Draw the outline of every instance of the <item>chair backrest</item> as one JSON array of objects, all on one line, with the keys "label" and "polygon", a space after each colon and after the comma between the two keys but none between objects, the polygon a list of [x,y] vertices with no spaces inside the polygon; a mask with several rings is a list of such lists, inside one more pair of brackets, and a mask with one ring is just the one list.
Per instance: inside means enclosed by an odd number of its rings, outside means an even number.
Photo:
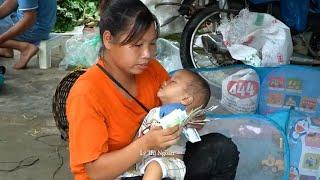
[{"label": "chair backrest", "polygon": [[76,70],[70,73],[63,78],[58,85],[56,89],[55,93],[53,97],[52,107],[52,111],[54,116],[55,123],[61,134],[62,139],[67,141],[68,139],[68,131],[69,127],[68,121],[66,115],[66,101],[70,90],[74,83],[74,82],[86,71],[82,69],[80,70]]}]

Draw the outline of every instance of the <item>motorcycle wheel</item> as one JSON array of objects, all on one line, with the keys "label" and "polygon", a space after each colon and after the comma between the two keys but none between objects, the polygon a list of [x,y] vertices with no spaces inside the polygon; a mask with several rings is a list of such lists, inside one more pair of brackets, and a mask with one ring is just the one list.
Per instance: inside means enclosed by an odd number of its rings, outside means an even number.
[{"label": "motorcycle wheel", "polygon": [[[185,26],[181,36],[180,48],[180,52],[181,62],[184,68],[194,68],[211,67],[224,66],[228,65],[233,64],[238,61],[232,59],[225,46],[224,45],[222,35],[221,33],[217,31],[217,28],[220,23],[221,19],[221,11],[217,8],[209,7],[201,10],[193,16],[190,19]],[[230,13],[224,13],[226,14],[230,15]]]}]

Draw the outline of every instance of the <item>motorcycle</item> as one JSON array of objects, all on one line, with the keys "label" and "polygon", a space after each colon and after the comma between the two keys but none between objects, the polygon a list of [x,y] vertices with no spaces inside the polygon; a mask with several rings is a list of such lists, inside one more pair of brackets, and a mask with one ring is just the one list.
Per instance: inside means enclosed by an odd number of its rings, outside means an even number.
[{"label": "motorcycle", "polygon": [[[188,21],[184,28],[180,38],[180,56],[183,67],[188,68],[213,67],[220,66],[226,66],[232,64],[243,63],[232,58],[224,44],[222,34],[216,29],[220,24],[222,19],[225,18],[230,19],[237,15],[242,8],[250,8],[249,5],[258,5],[262,4],[267,6],[267,13],[271,13],[272,11],[273,4],[276,0],[215,0],[184,0],[179,3],[167,3],[169,2],[160,3],[156,6],[169,5],[173,5],[180,6],[178,10],[180,16],[184,16]],[[298,31],[303,31],[306,27],[306,23],[309,8],[306,12],[306,10],[309,6],[317,7],[309,11],[320,13],[320,4],[319,0],[305,0],[308,4],[295,0],[293,1],[283,0],[279,3],[281,4],[281,19],[291,28]],[[162,25],[163,26],[175,20],[179,16],[174,16],[165,21]],[[303,10],[297,12],[288,10],[289,8],[294,9],[299,8]],[[312,47],[317,47],[320,45],[315,45],[314,41],[312,41]],[[288,1],[286,4],[282,1]]]}]

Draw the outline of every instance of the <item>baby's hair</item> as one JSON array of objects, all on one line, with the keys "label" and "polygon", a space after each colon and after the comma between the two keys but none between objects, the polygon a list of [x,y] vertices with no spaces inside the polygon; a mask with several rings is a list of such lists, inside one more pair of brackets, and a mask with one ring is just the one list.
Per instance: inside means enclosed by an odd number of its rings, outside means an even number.
[{"label": "baby's hair", "polygon": [[198,100],[202,105],[202,108],[206,107],[209,102],[211,94],[209,83],[199,74],[196,72],[190,70],[184,69],[185,70],[191,74],[193,78],[192,79],[188,84],[188,91],[192,91],[191,92]]},{"label": "baby's hair", "polygon": [[143,36],[147,31],[151,25],[155,25],[157,36],[159,35],[159,26],[158,22],[156,18],[144,4],[139,0],[101,0],[100,7],[100,16],[101,16],[99,24],[100,31],[100,35],[102,38],[105,31],[110,31],[111,35],[116,38],[125,33],[129,32],[126,38],[120,42],[120,45],[124,45],[137,43]]}]

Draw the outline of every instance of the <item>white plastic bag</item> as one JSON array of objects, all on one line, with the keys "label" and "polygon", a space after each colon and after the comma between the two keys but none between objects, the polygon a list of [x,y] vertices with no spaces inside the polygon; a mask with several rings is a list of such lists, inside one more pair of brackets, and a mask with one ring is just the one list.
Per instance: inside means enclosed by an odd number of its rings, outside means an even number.
[{"label": "white plastic bag", "polygon": [[258,103],[258,96],[259,92],[260,84],[259,78],[256,72],[252,69],[242,69],[223,80],[222,85],[222,93],[221,104],[228,110],[235,114],[242,113],[253,113],[256,111]]},{"label": "white plastic bag", "polygon": [[251,12],[247,8],[240,11],[239,15],[229,21],[229,20],[224,19],[218,29],[222,33],[224,42],[232,57],[232,58],[243,61],[244,63],[258,67],[275,66],[284,64],[288,64],[293,51],[293,47],[291,38],[290,29],[285,24],[268,14]]},{"label": "white plastic bag", "polygon": [[95,31],[90,31],[75,35],[66,41],[66,54],[63,60],[63,61],[60,62],[59,67],[63,69],[67,69],[70,67],[76,67],[87,68],[96,63],[97,61],[98,53],[100,49],[101,45],[101,42],[99,33],[98,29],[93,30]]}]

